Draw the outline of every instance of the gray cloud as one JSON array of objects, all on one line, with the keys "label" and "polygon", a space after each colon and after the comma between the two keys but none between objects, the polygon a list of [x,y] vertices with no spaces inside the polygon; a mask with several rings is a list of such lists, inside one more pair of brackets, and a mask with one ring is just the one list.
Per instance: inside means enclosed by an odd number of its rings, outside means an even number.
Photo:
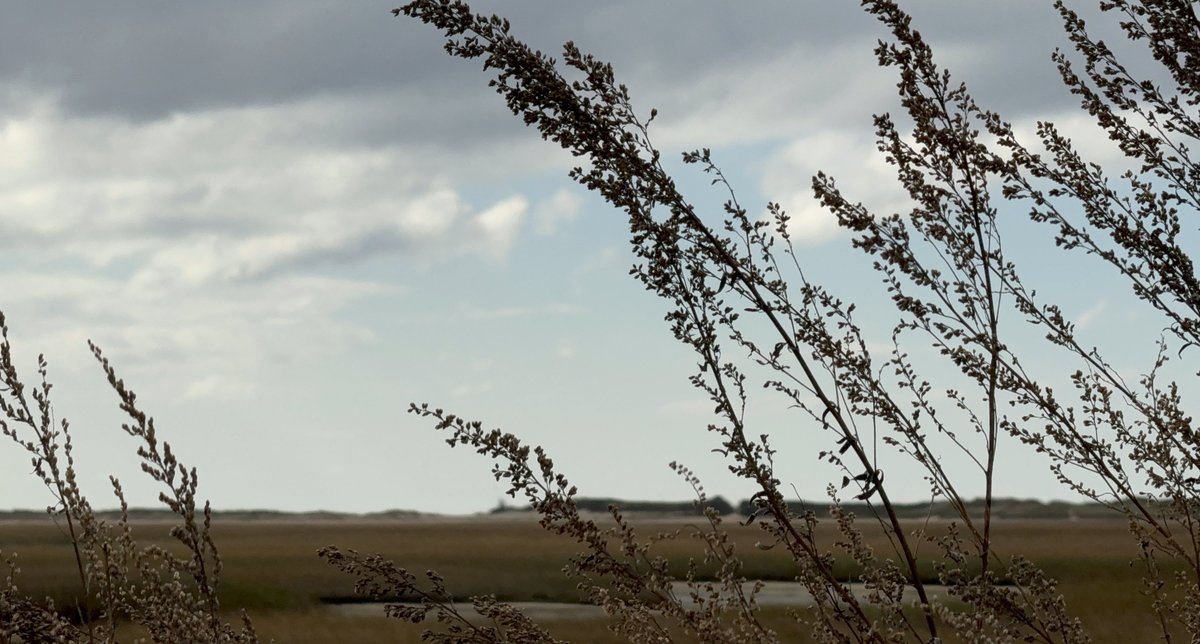
[{"label": "gray cloud", "polygon": [[[12,250],[39,239],[58,254],[104,265],[123,258],[140,257],[142,271],[191,258],[209,266],[211,276],[258,276],[431,246],[390,220],[415,200],[461,181],[499,185],[514,178],[567,167],[571,160],[524,131],[486,87],[478,64],[446,57],[432,28],[391,16],[387,6],[358,4],[335,7],[309,0],[279,1],[172,6],[138,2],[15,5],[0,26],[0,95],[10,109],[0,128],[0,244]],[[870,49],[883,27],[851,3],[766,3],[749,10],[720,3],[580,4],[540,5],[482,2],[476,10],[506,13],[518,35],[551,53],[567,38],[613,62],[645,110],[656,104],[662,113],[655,135],[665,150],[765,141],[791,145],[793,159],[766,181],[773,194],[792,184],[815,170],[799,160],[840,152],[827,146],[797,147],[797,142],[864,131],[870,113],[894,109],[892,72],[876,69]],[[1059,112],[1071,104],[1045,57],[1061,37],[1054,12],[1032,0],[982,4],[924,0],[906,4],[947,65],[970,83],[983,102],[1014,117]],[[486,255],[511,243],[512,230],[465,225],[446,237]],[[217,262],[204,248],[218,241],[234,264]]]},{"label": "gray cloud", "polygon": [[[160,119],[173,113],[305,100],[315,96],[416,94],[428,100],[426,119],[383,118],[347,121],[341,131],[377,140],[431,133],[452,122],[462,139],[519,130],[495,103],[478,101],[483,90],[478,64],[446,57],[434,30],[411,20],[391,18],[387,5],[372,3],[331,4],[312,0],[276,0],[252,3],[161,4],[130,1],[98,4],[79,1],[41,5],[22,3],[7,8],[0,30],[0,85],[59,95],[68,113],[110,115],[136,121]],[[882,28],[852,3],[758,3],[754,7],[677,1],[656,3],[562,3],[553,5],[476,2],[476,10],[510,16],[516,33],[551,54],[568,38],[612,63],[637,92],[667,95],[686,89],[716,69],[749,69],[801,46],[810,56],[796,65],[823,66],[822,52],[835,52],[849,43],[867,45],[884,34]],[[1062,42],[1056,17],[1044,3],[1023,0],[1001,3],[965,3],[926,0],[906,3],[923,33],[948,52],[946,64],[960,71],[1003,109],[1017,111],[1068,99],[1053,90],[1053,73],[1047,61],[1049,45]],[[954,60],[969,46],[973,60]],[[870,61],[870,50],[860,50],[862,61]]]},{"label": "gray cloud", "polygon": [[171,112],[286,101],[320,92],[342,93],[380,86],[421,67],[438,53],[429,43],[398,39],[383,7],[362,4],[346,5],[290,0],[253,3],[226,2],[170,5],[130,1],[102,5],[70,1],[52,6],[18,5],[8,8],[0,34],[0,71],[5,78],[62,90],[65,104],[72,112],[114,114],[137,119],[159,118]]}]

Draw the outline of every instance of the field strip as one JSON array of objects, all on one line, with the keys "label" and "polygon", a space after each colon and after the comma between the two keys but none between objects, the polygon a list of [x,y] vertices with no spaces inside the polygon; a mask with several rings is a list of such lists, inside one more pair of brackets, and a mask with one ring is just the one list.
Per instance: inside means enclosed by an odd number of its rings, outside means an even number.
[{"label": "field strip", "polygon": [[[520,601],[509,603],[534,621],[545,620],[588,620],[603,619],[606,615],[601,607],[588,604],[556,602]],[[814,605],[813,597],[801,583],[784,581],[765,581],[755,598],[759,606],[784,606],[801,607]],[[350,617],[377,617],[382,615],[385,603],[368,602],[360,603],[330,604],[328,608],[340,615]],[[694,605],[686,582],[673,582],[673,593],[681,598],[686,608]],[[468,619],[480,617],[468,601],[455,604],[458,611]],[[848,588],[861,600],[865,600],[869,592],[863,584],[851,583]],[[944,587],[926,585],[927,591],[932,600],[944,596]],[[903,601],[909,603],[918,600],[914,588],[906,588]],[[742,588],[749,595],[755,582],[746,582]]]}]

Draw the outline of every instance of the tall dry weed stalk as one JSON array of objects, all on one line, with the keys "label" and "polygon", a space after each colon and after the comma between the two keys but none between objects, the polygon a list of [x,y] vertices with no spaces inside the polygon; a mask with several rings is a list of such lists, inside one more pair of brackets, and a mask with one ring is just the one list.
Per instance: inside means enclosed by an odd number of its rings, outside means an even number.
[{"label": "tall dry weed stalk", "polygon": [[[713,401],[717,418],[709,427],[734,474],[756,483],[754,516],[770,541],[792,554],[796,575],[816,600],[808,624],[818,640],[831,642],[962,641],[1089,642],[1052,580],[1026,558],[1001,557],[994,546],[992,504],[1001,442],[1016,441],[1035,447],[1067,488],[1126,514],[1146,565],[1151,602],[1169,642],[1180,627],[1190,638],[1200,638],[1200,532],[1196,517],[1200,468],[1197,433],[1176,385],[1161,373],[1169,358],[1200,342],[1200,284],[1182,235],[1181,214],[1200,208],[1200,172],[1188,144],[1200,135],[1200,23],[1190,2],[1099,2],[1168,74],[1164,83],[1138,79],[1062,1],[1055,5],[1083,67],[1062,51],[1053,56],[1065,84],[1104,133],[1139,167],[1113,178],[1086,160],[1052,124],[1039,122],[1036,142],[1022,142],[1002,116],[977,104],[966,87],[935,63],[932,51],[895,1],[862,1],[890,34],[875,50],[879,65],[896,69],[902,120],[885,113],[874,117],[876,141],[913,205],[906,213],[872,213],[822,172],[812,179],[814,194],[864,252],[886,287],[896,315],[890,351],[873,355],[852,305],[806,277],[782,207],[768,203],[766,219],[749,215],[707,149],[683,154],[726,193],[722,217],[714,219],[682,195],[650,139],[655,110],[642,119],[609,65],[566,42],[560,63],[515,38],[506,19],[474,14],[463,1],[418,0],[394,11],[442,30],[451,56],[480,60],[512,113],[582,161],[569,176],[628,215],[636,279],[668,304],[667,321],[676,339],[693,348],[701,363],[690,381]],[[607,529],[578,515],[574,491],[541,448],[532,450],[513,436],[424,405],[410,409],[451,433],[451,445],[466,445],[495,460],[494,474],[528,499],[547,529],[575,538],[586,550],[567,568],[631,641],[673,641],[678,633],[704,641],[777,641],[782,637],[762,626],[716,516],[702,534],[711,556],[722,562],[719,583],[692,590],[699,607],[671,593],[673,577],[615,509]],[[1025,286],[1020,267],[1006,254],[998,209],[1007,200],[1028,209],[1029,219],[1045,226],[1063,252],[1081,251],[1108,264],[1167,325],[1156,358],[1138,383],[1128,383],[1099,351],[1084,344],[1062,311]],[[745,424],[749,385],[776,391],[828,438],[819,456],[844,471],[841,488],[868,504],[894,548],[881,554],[866,546],[855,517],[838,506],[840,490],[829,487],[838,543],[818,544],[814,529],[821,517],[789,507],[780,488],[770,436]],[[881,445],[920,464],[935,497],[948,501],[958,514],[948,534],[911,533],[899,520],[876,454]],[[1043,383],[1063,375],[1024,365],[1013,337],[1029,324],[1068,357],[1069,395]],[[936,387],[924,377],[909,348],[931,346],[963,376],[968,389]],[[937,575],[956,605],[932,597],[915,555],[923,539],[938,545]],[[832,572],[835,549],[858,563],[867,593],[864,600]],[[944,464],[950,452],[960,452],[975,469],[975,482],[951,476]],[[961,490],[970,482],[984,489],[983,512],[972,514]],[[1186,564],[1177,577],[1163,580],[1158,563],[1164,557]],[[533,630],[519,630],[519,641],[538,640]],[[913,588],[918,600],[906,606],[904,589]]]},{"label": "tall dry weed stalk", "polygon": [[[1131,44],[1142,45],[1165,74],[1162,81],[1140,79],[1062,2],[1055,3],[1077,58],[1054,52],[1061,79],[1095,123],[1136,167],[1116,176],[1086,159],[1052,123],[1038,123],[1035,142],[1022,141],[1002,116],[981,106],[941,67],[905,12],[892,0],[862,1],[890,34],[875,50],[879,64],[897,70],[900,119],[882,113],[873,119],[877,143],[913,204],[906,213],[872,213],[823,173],[812,179],[814,191],[882,278],[895,313],[889,350],[873,353],[851,304],[806,278],[784,209],[769,203],[765,219],[750,215],[706,148],[682,155],[726,194],[717,218],[683,196],[650,139],[656,110],[641,118],[611,67],[567,42],[561,64],[511,35],[507,19],[474,14],[462,1],[418,0],[394,11],[442,30],[451,56],[481,60],[512,113],[582,160],[569,176],[627,214],[634,255],[633,276],[668,305],[666,319],[674,336],[700,358],[691,382],[714,403],[715,418],[708,428],[734,474],[756,485],[750,522],[761,526],[764,545],[787,551],[815,606],[796,615],[797,626],[823,642],[1091,641],[1052,581],[1032,561],[997,553],[991,507],[1002,442],[1020,441],[1042,453],[1063,485],[1126,516],[1147,574],[1147,609],[1157,615],[1164,639],[1200,637],[1200,435],[1165,367],[1200,342],[1200,289],[1181,216],[1200,210],[1200,170],[1190,146],[1200,135],[1200,24],[1191,2],[1103,0]],[[56,502],[49,509],[73,544],[81,591],[78,606],[58,607],[30,600],[17,590],[14,558],[0,590],[0,641],[112,641],[118,620],[142,623],[156,641],[256,641],[248,619],[240,631],[222,621],[217,595],[221,564],[210,534],[211,511],[196,508],[196,472],[181,465],[98,349],[92,347],[120,401],[145,472],[164,486],[161,499],[180,519],[172,533],[188,555],[135,545],[119,482],[112,485],[124,512],[114,524],[98,519],[76,482],[68,425],[53,418],[45,360],[38,358],[39,386],[27,390],[12,363],[6,329],[0,317],[0,431],[25,450]],[[690,535],[704,545],[705,557],[678,578],[654,547],[679,531],[640,538],[618,508],[602,523],[579,512],[575,489],[542,449],[443,410],[414,404],[409,411],[431,420],[450,440],[491,458],[494,475],[537,511],[543,528],[577,541],[583,550],[566,568],[592,602],[606,609],[613,631],[635,642],[776,642],[790,639],[760,622],[756,594],[714,509]],[[1062,310],[1026,287],[1020,266],[1005,252],[999,208],[1007,201],[1025,208],[1065,253],[1081,252],[1106,264],[1165,325],[1156,356],[1143,376],[1132,383],[1081,338]],[[482,621],[457,609],[446,581],[434,571],[418,576],[384,559],[330,546],[319,555],[358,579],[356,590],[375,599],[416,595],[418,605],[389,605],[388,616],[418,622],[434,616],[442,625],[424,636],[434,642],[553,642],[548,632],[493,596],[470,598]],[[764,387],[788,402],[823,443],[817,455],[842,471],[841,487],[830,485],[831,517],[822,517],[786,502],[769,435],[746,421],[747,387]],[[958,516],[944,534],[912,530],[900,522],[878,454],[881,447],[920,465],[935,497],[948,502]],[[1059,374],[1021,362],[1019,332],[1029,324],[1064,356],[1071,391],[1054,390]],[[962,376],[967,389],[934,387],[909,349],[931,346]],[[836,554],[854,560],[864,592],[857,593],[833,571]],[[863,519],[881,524],[892,549],[876,553],[858,526]],[[917,554],[933,550],[937,579],[954,603],[932,593]],[[956,451],[972,465],[974,481],[952,477],[944,463]],[[838,505],[843,492],[869,504],[871,516],[858,518]],[[695,473],[672,462],[703,508],[707,499]],[[962,490],[976,484],[984,490],[983,511],[972,514]],[[820,543],[815,529],[824,520],[837,527],[835,543]],[[697,564],[716,564],[716,581],[699,580]],[[1168,559],[1179,572],[1163,574]]]},{"label": "tall dry weed stalk", "polygon": [[13,363],[6,321],[0,312],[0,432],[27,452],[34,472],[49,490],[55,502],[46,509],[72,545],[79,584],[75,606],[55,605],[52,600],[37,601],[20,591],[16,553],[3,553],[5,575],[0,584],[0,643],[68,642],[115,642],[119,624],[138,624],[155,642],[258,642],[248,617],[238,629],[223,621],[217,596],[222,563],[211,535],[211,507],[197,508],[197,472],[177,460],[168,442],[159,440],[153,419],[139,407],[135,393],[125,385],[97,345],[89,345],[129,420],[121,428],[135,440],[142,471],[163,486],[158,499],[179,518],[168,534],[183,546],[183,557],[157,545],[140,547],[135,539],[120,481],[110,476],[114,496],[120,504],[121,514],[115,523],[99,518],[78,484],[68,421],[54,419],[46,359],[39,354],[37,386],[27,388]]}]

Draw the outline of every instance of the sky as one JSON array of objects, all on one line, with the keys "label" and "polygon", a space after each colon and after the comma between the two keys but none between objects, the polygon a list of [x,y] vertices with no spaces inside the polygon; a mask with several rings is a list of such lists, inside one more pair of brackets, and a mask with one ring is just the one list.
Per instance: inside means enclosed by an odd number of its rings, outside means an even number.
[{"label": "sky", "polygon": [[[675,459],[695,469],[710,493],[745,499],[754,489],[729,475],[706,431],[712,405],[686,383],[696,361],[670,337],[660,303],[626,274],[631,262],[624,216],[568,179],[572,159],[510,115],[476,62],[450,58],[433,28],[391,14],[392,4],[276,0],[177,4],[120,0],[10,5],[0,23],[0,297],[19,369],[32,382],[38,352],[49,360],[56,415],[70,420],[80,481],[97,508],[114,506],[107,476],[119,476],[133,505],[154,505],[158,490],[138,469],[135,441],[121,431],[118,404],[86,346],[89,338],[102,347],[183,462],[200,470],[200,494],[217,508],[470,513],[494,507],[504,494],[484,456],[448,447],[430,423],[405,412],[410,402],[428,402],[543,445],[584,496],[680,500],[692,492],[666,465]],[[850,2],[761,2],[476,3],[476,10],[507,15],[517,35],[543,51],[558,52],[567,39],[612,64],[642,113],[658,108],[653,137],[666,158],[708,146],[747,205],[778,201],[792,213],[806,269],[846,299],[881,303],[882,291],[864,259],[811,197],[808,178],[822,168],[856,199],[885,210],[905,202],[872,140],[871,114],[897,110],[892,72],[876,68],[872,48],[884,29]],[[1086,128],[1048,56],[1066,42],[1049,2],[922,0],[904,3],[946,67],[971,87],[978,100],[1028,132],[1038,118],[1057,121],[1101,161],[1113,156]],[[1128,312],[1120,283],[1099,279],[1104,267],[1055,256],[1046,240],[1015,225],[1028,272],[1101,345],[1147,323],[1148,339],[1162,326]],[[805,498],[821,498],[834,473],[817,461],[834,439],[755,390],[749,428],[773,435],[783,484]],[[997,489],[1001,496],[1069,499],[1039,458],[1005,443]],[[42,508],[52,501],[16,444],[0,444],[0,508]],[[673,162],[681,185],[701,208],[718,209],[722,199],[696,171]],[[927,484],[896,460],[892,497],[912,502],[928,497]],[[866,306],[875,339],[887,340],[891,322],[885,306]],[[1127,369],[1145,368],[1138,348],[1122,344],[1115,359]]]}]

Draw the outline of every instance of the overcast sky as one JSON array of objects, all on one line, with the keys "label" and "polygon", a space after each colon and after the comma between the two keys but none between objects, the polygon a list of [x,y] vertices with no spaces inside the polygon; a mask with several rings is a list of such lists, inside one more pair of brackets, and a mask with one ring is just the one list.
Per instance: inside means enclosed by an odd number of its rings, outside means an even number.
[{"label": "overcast sky", "polygon": [[[451,59],[430,27],[390,14],[391,4],[288,1],[179,3],[115,2],[15,3],[0,24],[0,308],[8,317],[16,357],[32,381],[37,352],[49,359],[57,414],[71,419],[82,481],[97,507],[112,506],[106,476],[119,475],[135,505],[152,505],[158,492],[138,470],[133,440],[121,432],[117,403],[85,346],[89,337],[103,347],[182,459],[200,471],[201,494],[220,508],[366,511],[399,508],[460,513],[492,508],[502,494],[482,456],[448,447],[428,423],[405,413],[409,401],[427,401],[543,444],[585,496],[686,499],[691,490],[666,467],[674,459],[694,467],[712,493],[739,500],[752,493],[710,451],[719,442],[704,431],[711,406],[685,382],[696,361],[669,337],[662,306],[626,275],[630,261],[623,216],[568,180],[572,159],[511,117],[476,62]],[[872,48],[884,30],[851,2],[477,3],[512,18],[514,32],[541,50],[557,52],[566,39],[612,63],[643,113],[659,108],[654,139],[670,159],[691,148],[711,147],[747,205],[779,200],[791,211],[814,275],[848,299],[881,297],[877,279],[809,195],[809,176],[824,168],[854,197],[884,209],[902,200],[871,139],[870,114],[896,110],[893,75],[876,68]],[[1059,84],[1048,54],[1065,43],[1049,1],[906,2],[945,66],[970,84],[980,102],[1024,128],[1040,118],[1083,127],[1070,96]],[[807,498],[820,498],[831,474],[815,458],[832,440],[756,391],[750,429],[774,434],[784,483]],[[1078,285],[1083,265],[1034,259],[1031,268],[1064,294],[1064,309],[1102,340],[1126,329],[1114,283]],[[1043,462],[1005,445],[999,495],[1064,499]],[[46,506],[51,498],[29,473],[29,460],[12,444],[0,446],[0,508]],[[679,177],[697,204],[717,209],[722,197],[687,169]],[[892,475],[893,497],[919,501],[928,489],[920,478]],[[891,322],[881,317],[872,336],[886,341]]]}]

